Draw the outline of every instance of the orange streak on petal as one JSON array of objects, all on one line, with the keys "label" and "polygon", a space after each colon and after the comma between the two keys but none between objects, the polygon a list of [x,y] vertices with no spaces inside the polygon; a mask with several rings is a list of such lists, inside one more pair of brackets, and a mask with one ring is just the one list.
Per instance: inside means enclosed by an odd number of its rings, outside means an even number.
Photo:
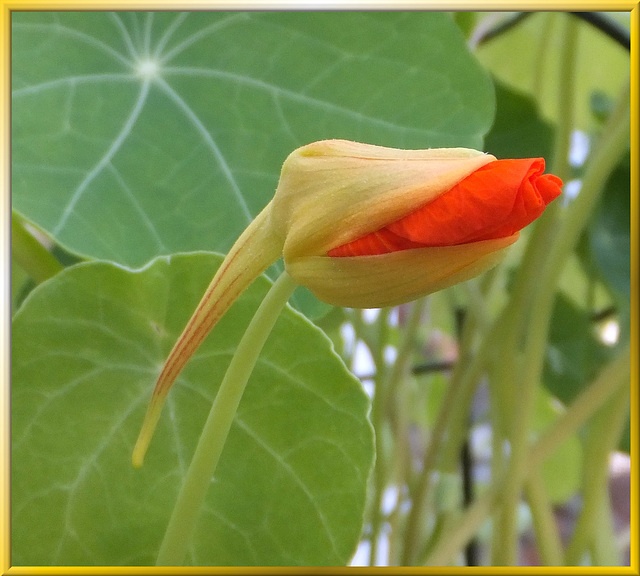
[{"label": "orange streak on petal", "polygon": [[384,254],[407,249],[423,247],[422,245],[396,234],[387,228],[384,228],[380,230],[367,235],[357,240],[333,249],[328,252],[328,256],[337,257]]}]

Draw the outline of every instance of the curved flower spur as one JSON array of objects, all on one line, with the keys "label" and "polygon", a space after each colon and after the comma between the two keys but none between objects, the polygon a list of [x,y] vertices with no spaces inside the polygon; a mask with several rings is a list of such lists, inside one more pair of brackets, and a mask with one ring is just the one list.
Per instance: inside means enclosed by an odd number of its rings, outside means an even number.
[{"label": "curved flower spur", "polygon": [[140,467],[169,390],[181,370],[215,324],[250,283],[282,255],[287,275],[329,304],[361,308],[396,305],[470,279],[498,263],[523,228],[541,215],[547,205],[560,194],[562,183],[556,176],[544,173],[544,159],[502,160],[475,150],[461,148],[417,150],[401,150],[341,140],[326,140],[299,147],[284,162],[274,198],[244,231],[229,252],[168,357],[158,378],[133,455],[133,464]]}]

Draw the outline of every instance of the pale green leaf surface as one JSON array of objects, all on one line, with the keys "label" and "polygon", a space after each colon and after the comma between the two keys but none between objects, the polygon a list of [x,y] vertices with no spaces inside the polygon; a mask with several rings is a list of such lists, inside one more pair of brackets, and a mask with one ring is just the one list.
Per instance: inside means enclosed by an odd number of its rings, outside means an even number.
[{"label": "pale green leaf surface", "polygon": [[428,12],[197,12],[189,13],[17,12],[12,15],[13,208],[54,236],[55,240],[78,254],[138,267],[156,256],[181,251],[208,250],[226,252],[245,226],[272,197],[284,158],[298,146],[323,138],[343,138],[405,148],[460,146],[479,148],[493,118],[494,104],[491,81],[467,50],[460,32],[448,14]]},{"label": "pale green leaf surface", "polygon": [[[566,502],[581,489],[581,475],[583,454],[582,445],[578,434],[574,433],[568,436],[543,462],[541,468],[542,477],[548,497],[553,503],[558,504]],[[537,392],[533,426],[533,434],[537,436],[541,435],[552,426],[565,410],[546,389],[541,387]]]},{"label": "pale green leaf surface", "polygon": [[[179,487],[214,396],[241,335],[270,284],[261,277],[227,313],[189,363],[171,392],[143,467],[137,470],[131,466],[131,453],[156,376],[166,356],[222,258],[204,253],[157,259],[140,271],[105,263],[88,263],[69,268],[33,290],[14,318],[12,352],[12,565],[153,565]],[[279,318],[245,391],[189,550],[187,563],[198,565],[345,565],[353,552],[361,530],[366,484],[373,457],[372,429],[368,419],[369,401],[361,386],[334,353],[327,338],[299,314],[287,308]]]}]

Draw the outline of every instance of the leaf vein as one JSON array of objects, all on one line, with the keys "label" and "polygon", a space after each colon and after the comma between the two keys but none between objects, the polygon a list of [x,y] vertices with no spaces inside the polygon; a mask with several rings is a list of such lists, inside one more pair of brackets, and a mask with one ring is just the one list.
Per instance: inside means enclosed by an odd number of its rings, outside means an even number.
[{"label": "leaf vein", "polygon": [[107,165],[118,151],[131,132],[142,110],[147,98],[149,90],[150,83],[147,79],[142,85],[138,98],[130,114],[117,137],[109,148],[76,189],[64,210],[58,223],[53,230],[54,236],[57,236],[63,228],[89,185]]},{"label": "leaf vein", "polygon": [[180,95],[171,88],[163,79],[158,79],[159,84],[168,96],[175,102],[178,107],[192,123],[210,149],[212,153],[219,165],[225,177],[231,186],[240,207],[249,221],[253,219],[245,200],[231,169],[226,159],[222,153],[219,147],[200,119],[193,110]]},{"label": "leaf vein", "polygon": [[278,463],[290,476],[296,485],[298,485],[308,499],[309,502],[316,513],[331,545],[332,550],[337,557],[340,557],[337,544],[324,512],[320,508],[314,496],[307,485],[305,484],[295,470],[284,460],[280,454],[267,443],[243,421],[236,416],[234,422],[246,433],[261,447],[278,462]]}]

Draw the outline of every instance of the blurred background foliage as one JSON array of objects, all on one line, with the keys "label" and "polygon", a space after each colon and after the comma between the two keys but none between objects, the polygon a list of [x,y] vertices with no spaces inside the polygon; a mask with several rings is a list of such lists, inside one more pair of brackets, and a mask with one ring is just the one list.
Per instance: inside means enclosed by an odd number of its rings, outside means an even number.
[{"label": "blurred background foliage", "polygon": [[[77,518],[81,498],[104,498],[118,481],[98,452],[111,435],[77,447],[82,428],[43,449],[57,422],[83,411],[87,435],[96,421],[116,427],[123,409],[140,410],[153,381],[154,362],[161,363],[171,340],[143,298],[164,298],[185,322],[200,284],[186,272],[184,287],[155,258],[200,251],[225,253],[246,225],[271,198],[283,160],[295,147],[322,138],[343,138],[405,148],[463,146],[482,149],[500,158],[544,156],[549,170],[564,169],[565,193],[558,202],[568,220],[597,146],[606,138],[629,77],[629,13],[595,13],[595,20],[563,13],[303,12],[217,12],[183,13],[21,12],[12,15],[12,250],[11,301],[15,335],[12,409],[26,416],[14,419],[13,478],[34,477],[30,483],[13,483],[13,555],[25,564],[150,563],[158,543],[158,526],[171,510],[172,498],[168,495],[161,511],[124,524],[118,506],[126,506],[126,489],[105,508]],[[297,557],[279,540],[292,537],[280,527],[298,519],[281,514],[269,525],[273,533],[256,535],[256,525],[268,517],[243,509],[223,520],[252,545],[233,545],[226,553],[202,537],[191,551],[190,563],[264,564],[423,563],[438,556],[443,536],[491,482],[497,420],[491,388],[479,377],[464,428],[470,432],[461,460],[453,448],[428,465],[433,473],[417,544],[407,533],[433,435],[445,407],[453,369],[479,350],[478,337],[463,345],[463,316],[481,325],[501,316],[510,299],[532,232],[526,229],[502,266],[478,280],[433,295],[418,304],[372,313],[328,307],[301,288],[292,303],[307,319],[297,338],[316,338],[319,326],[374,400],[372,418],[376,431],[377,465],[368,483],[364,473],[351,493],[366,502],[363,531],[357,508],[345,508],[349,529],[328,532],[331,544],[315,539],[313,522],[300,530]],[[530,431],[532,439],[542,437],[623,351],[630,341],[630,159],[628,147],[611,168],[602,192],[559,276]],[[64,394],[69,382],[84,383],[98,366],[117,367],[119,350],[109,339],[90,347],[91,357],[64,371],[59,358],[74,354],[84,326],[105,321],[89,300],[75,308],[54,305],[57,299],[89,290],[105,299],[121,298],[120,309],[153,320],[159,335],[145,335],[155,354],[124,373],[137,386],[125,406]],[[540,470],[550,509],[562,530],[561,514],[579,517],[592,462],[587,425],[559,444]],[[628,563],[628,526],[607,503],[605,529],[582,546],[568,544],[567,561]],[[488,518],[446,559],[448,563],[489,563],[497,559],[495,521]],[[530,495],[518,504],[519,563],[537,563],[560,557],[529,544],[541,519]],[[317,423],[301,417],[283,428],[266,417],[259,440],[313,430]],[[173,494],[198,430],[188,426],[176,461],[161,472],[174,478],[167,494]],[[365,471],[374,455],[365,412],[356,408],[363,440],[357,468]],[[281,505],[277,491],[291,488],[276,477],[270,489],[260,494],[262,511]],[[571,118],[566,118],[562,95],[567,50],[571,52]],[[102,537],[106,517],[128,542],[126,555],[116,542]],[[71,458],[76,479],[53,473],[49,461]],[[315,492],[308,501],[327,498],[320,511],[339,519],[342,504]],[[127,457],[135,435],[119,432],[124,437],[108,458]],[[222,327],[210,354],[224,354],[232,327]],[[611,447],[630,453],[629,419]],[[133,299],[115,289],[123,272],[141,296]],[[340,372],[330,348],[319,346],[316,360]],[[243,442],[228,447],[229,462],[247,461]],[[145,270],[153,270],[168,294],[146,287]],[[294,339],[283,344],[292,357],[311,353]],[[65,372],[56,392],[44,381],[50,371]],[[311,458],[297,464],[299,475],[312,474],[317,463]],[[131,322],[115,323],[116,340],[128,338]],[[345,433],[327,421],[327,444]],[[335,491],[345,490],[344,469],[336,466]],[[134,490],[155,490],[152,472]],[[115,386],[124,376],[115,369],[104,386]],[[305,376],[318,387],[327,376],[319,372]],[[360,384],[339,373],[355,397]],[[171,415],[179,436],[186,417]],[[568,21],[576,28],[573,45],[567,38]],[[277,263],[267,274],[274,279],[283,267]],[[89,480],[82,476],[95,465],[96,475]],[[82,485],[82,497],[67,489]],[[561,540],[571,541],[572,524]],[[568,147],[557,144],[568,133]]]}]

